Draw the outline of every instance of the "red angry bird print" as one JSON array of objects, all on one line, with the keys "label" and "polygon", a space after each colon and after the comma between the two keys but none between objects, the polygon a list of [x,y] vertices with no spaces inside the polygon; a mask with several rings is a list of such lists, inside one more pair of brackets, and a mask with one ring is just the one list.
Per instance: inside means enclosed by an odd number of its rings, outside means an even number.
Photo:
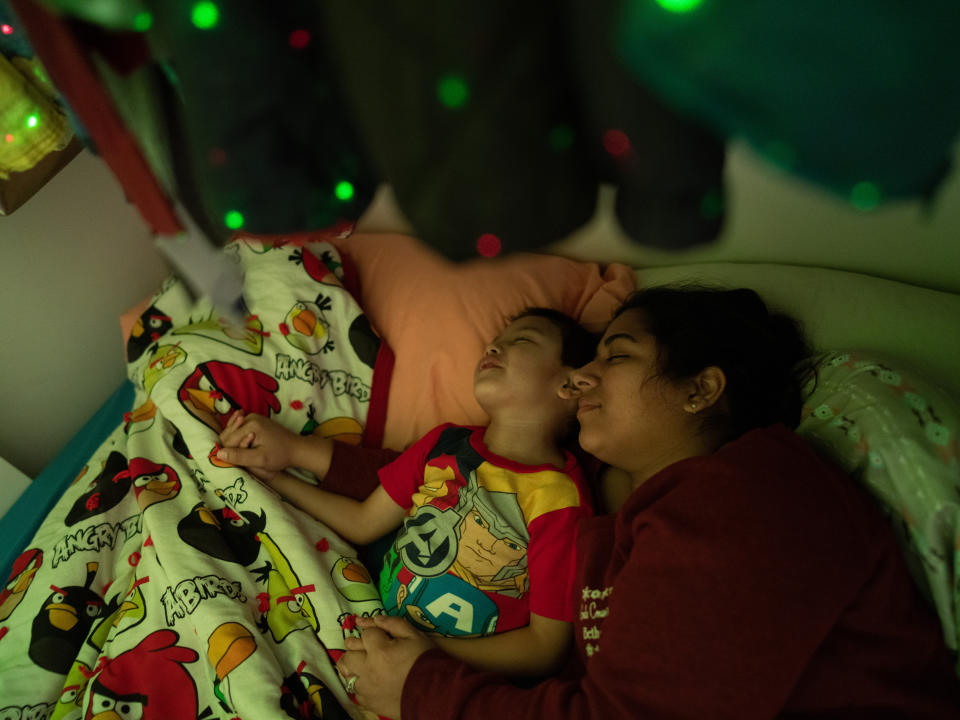
[{"label": "red angry bird print", "polygon": [[181,485],[178,475],[171,466],[158,464],[146,458],[136,457],[130,460],[128,469],[133,485],[138,505],[142,511],[153,504],[174,498],[179,492]]},{"label": "red angry bird print", "polygon": [[0,591],[0,622],[7,619],[23,598],[42,562],[43,554],[41,550],[35,548],[31,548],[24,551],[14,562],[6,587]]},{"label": "red angry bird print", "polygon": [[200,656],[192,649],[176,645],[179,637],[175,631],[163,629],[153,632],[132,649],[107,662],[102,671],[93,681],[90,704],[84,720],[112,720],[135,717],[139,720],[195,720],[197,716],[197,700],[196,685],[182,664],[195,662]]},{"label": "red angry bird print", "polygon": [[302,247],[295,249],[288,259],[297,264],[301,264],[309,276],[314,280],[321,283],[333,285],[342,285],[333,270],[340,265],[329,251],[324,251],[319,258],[306,248]]},{"label": "red angry bird print", "polygon": [[225,427],[234,411],[241,410],[248,414],[255,413],[269,417],[271,409],[275,414],[282,408],[275,394],[279,386],[273,377],[254,369],[246,369],[231,363],[211,361],[198,365],[196,369],[181,385],[178,394],[181,404],[195,417],[219,434]]}]

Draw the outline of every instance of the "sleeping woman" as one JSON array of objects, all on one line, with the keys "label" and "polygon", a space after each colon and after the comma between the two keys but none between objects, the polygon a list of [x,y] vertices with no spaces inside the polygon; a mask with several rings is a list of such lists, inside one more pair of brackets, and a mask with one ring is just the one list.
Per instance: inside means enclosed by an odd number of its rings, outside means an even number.
[{"label": "sleeping woman", "polygon": [[594,360],[573,373],[563,395],[578,398],[581,446],[601,460],[624,471],[625,492],[608,491],[610,514],[581,520],[577,539],[575,656],[562,676],[523,689],[452,657],[399,617],[364,618],[361,638],[350,638],[338,666],[363,706],[394,718],[731,718],[818,717],[841,718],[960,718],[960,698],[939,624],[914,587],[889,526],[849,478],[823,461],[792,430],[800,419],[803,368],[810,354],[795,322],[771,311],[749,290],[654,289],[635,294],[624,303],[602,337]]}]

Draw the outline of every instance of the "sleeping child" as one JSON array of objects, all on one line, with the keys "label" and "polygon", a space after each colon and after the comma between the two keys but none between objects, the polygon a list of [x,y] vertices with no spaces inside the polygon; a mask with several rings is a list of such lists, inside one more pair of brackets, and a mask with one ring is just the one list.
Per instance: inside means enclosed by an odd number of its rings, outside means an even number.
[{"label": "sleeping child", "polygon": [[244,467],[281,495],[355,544],[367,544],[400,528],[384,560],[379,586],[384,608],[431,635],[444,650],[480,668],[515,675],[545,675],[559,668],[571,638],[576,527],[580,519],[591,514],[588,492],[575,457],[564,449],[565,440],[574,437],[576,402],[558,395],[571,370],[593,359],[595,339],[572,319],[552,309],[530,308],[517,315],[485,349],[474,373],[474,396],[491,420],[484,428],[444,424],[431,431],[379,471],[379,486],[362,502],[327,491],[282,471],[293,466],[307,469],[322,480],[329,470],[335,442],[326,438],[298,435],[263,416],[235,413],[221,435],[220,459]]}]

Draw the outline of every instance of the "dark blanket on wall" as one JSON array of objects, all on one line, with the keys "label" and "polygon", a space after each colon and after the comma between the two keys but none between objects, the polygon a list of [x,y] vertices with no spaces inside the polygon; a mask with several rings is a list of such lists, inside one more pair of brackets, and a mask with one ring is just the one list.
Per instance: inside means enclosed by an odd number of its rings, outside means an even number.
[{"label": "dark blanket on wall", "polygon": [[[96,3],[97,12],[71,0],[47,0],[67,17],[28,22],[39,55],[56,64],[43,39],[52,23],[64,23],[86,55],[132,79],[129,84],[111,82],[112,100],[126,117],[145,95],[153,97],[164,122],[130,128],[142,147],[169,147],[171,151],[147,153],[154,170],[214,238],[226,239],[235,228],[266,234],[312,230],[360,217],[380,182],[392,183],[401,208],[421,238],[452,258],[537,248],[574,230],[592,215],[598,182],[618,185],[617,215],[628,235],[638,242],[677,249],[711,241],[719,233],[724,212],[722,177],[725,140],[743,136],[772,163],[835,192],[863,211],[897,198],[930,197],[947,171],[948,151],[960,125],[959,50],[952,33],[960,21],[960,6],[951,0],[934,0],[916,7],[892,0],[796,3],[749,0],[566,0],[560,3],[371,2],[251,4],[185,0]],[[12,0],[14,7],[32,16],[35,0]]]}]

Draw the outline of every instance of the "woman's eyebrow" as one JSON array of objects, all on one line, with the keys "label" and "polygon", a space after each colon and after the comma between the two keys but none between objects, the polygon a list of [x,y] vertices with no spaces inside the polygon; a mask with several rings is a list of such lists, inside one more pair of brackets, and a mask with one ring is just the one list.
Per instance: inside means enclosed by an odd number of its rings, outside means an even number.
[{"label": "woman's eyebrow", "polygon": [[609,346],[613,342],[618,339],[625,339],[628,341],[636,344],[638,342],[634,337],[627,333],[617,333],[609,336],[604,339],[602,343],[605,346]]}]

